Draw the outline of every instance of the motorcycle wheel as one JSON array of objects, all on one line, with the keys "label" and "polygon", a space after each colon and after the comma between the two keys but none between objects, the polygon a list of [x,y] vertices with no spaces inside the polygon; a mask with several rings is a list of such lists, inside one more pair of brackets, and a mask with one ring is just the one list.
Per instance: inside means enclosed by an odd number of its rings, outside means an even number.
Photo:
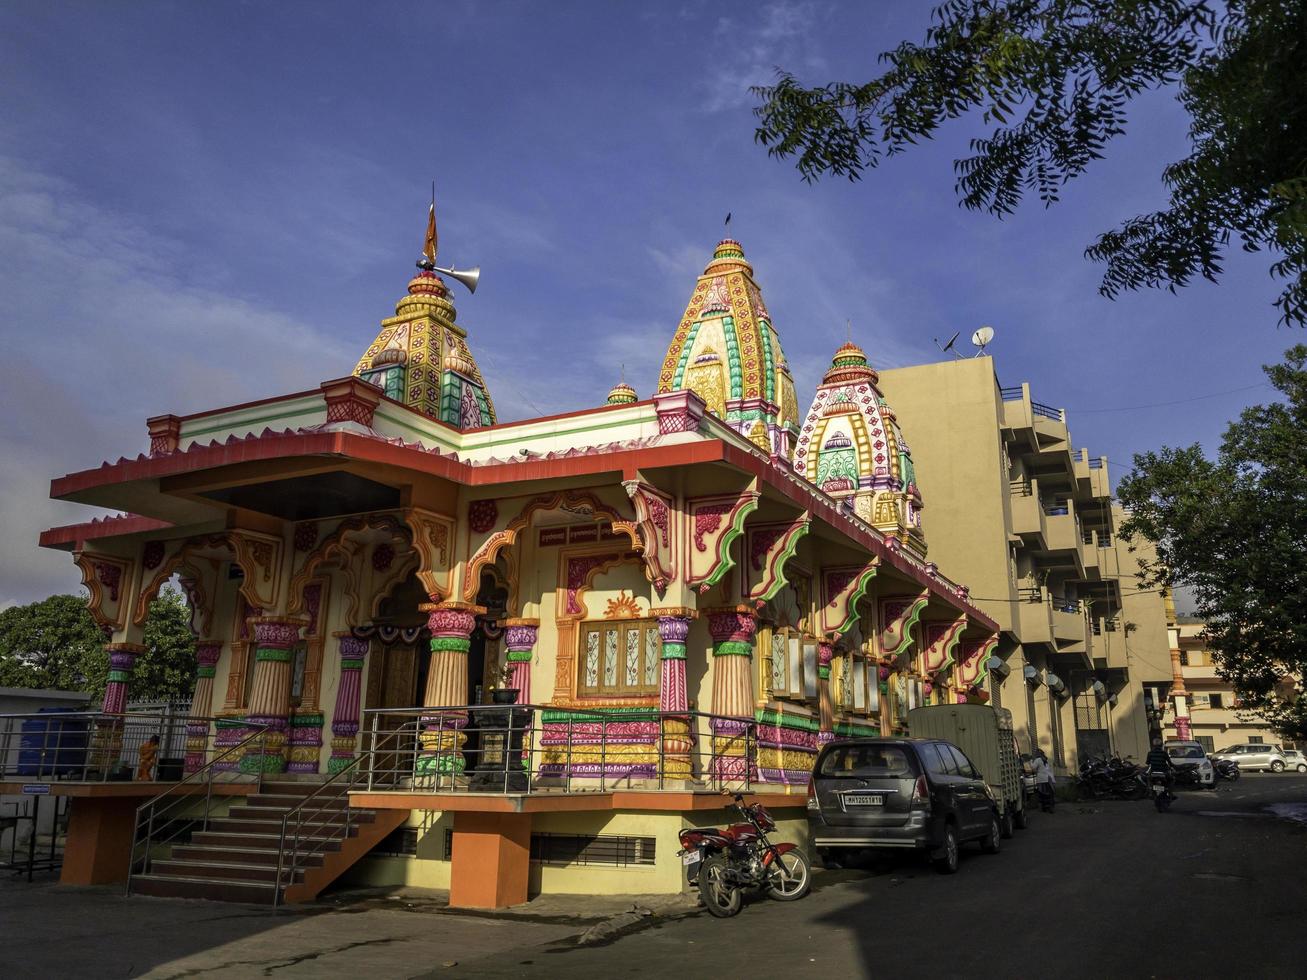
[{"label": "motorcycle wheel", "polygon": [[1140,800],[1146,798],[1149,792],[1148,786],[1137,780],[1133,786],[1129,798],[1133,800]]},{"label": "motorcycle wheel", "polygon": [[705,859],[698,875],[698,885],[701,899],[706,909],[715,917],[727,918],[738,914],[742,906],[742,893],[739,887],[726,881],[727,863],[719,854]]},{"label": "motorcycle wheel", "polygon": [[1156,794],[1155,799],[1155,804],[1158,812],[1163,813],[1168,812],[1171,802],[1170,795],[1164,791]]},{"label": "motorcycle wheel", "polygon": [[1028,829],[1029,825],[1027,811],[1028,798],[1019,809],[1015,812],[1014,823],[1016,828],[1020,830]]},{"label": "motorcycle wheel", "polygon": [[777,863],[783,866],[789,877],[783,875],[780,868],[773,867],[769,876],[769,884],[767,890],[769,897],[778,901],[795,901],[805,896],[810,889],[811,879],[809,863],[805,855],[796,849],[780,856]]},{"label": "motorcycle wheel", "polygon": [[1240,770],[1236,768],[1227,778],[1232,782],[1236,781],[1240,778],[1241,774]]}]

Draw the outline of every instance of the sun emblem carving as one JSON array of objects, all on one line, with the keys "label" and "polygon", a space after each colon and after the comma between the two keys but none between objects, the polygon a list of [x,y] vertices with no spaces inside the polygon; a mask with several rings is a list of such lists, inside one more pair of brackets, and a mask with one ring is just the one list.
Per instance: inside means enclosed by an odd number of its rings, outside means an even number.
[{"label": "sun emblem carving", "polygon": [[604,615],[606,619],[638,618],[642,615],[637,598],[623,590],[619,592],[618,597],[607,602]]}]

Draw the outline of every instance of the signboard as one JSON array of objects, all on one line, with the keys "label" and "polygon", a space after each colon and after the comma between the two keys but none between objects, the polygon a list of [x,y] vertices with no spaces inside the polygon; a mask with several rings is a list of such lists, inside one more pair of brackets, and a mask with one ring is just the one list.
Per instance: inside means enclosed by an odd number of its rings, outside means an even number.
[{"label": "signboard", "polygon": [[48,795],[50,791],[50,784],[44,783],[38,783],[34,784],[22,784],[22,795]]}]

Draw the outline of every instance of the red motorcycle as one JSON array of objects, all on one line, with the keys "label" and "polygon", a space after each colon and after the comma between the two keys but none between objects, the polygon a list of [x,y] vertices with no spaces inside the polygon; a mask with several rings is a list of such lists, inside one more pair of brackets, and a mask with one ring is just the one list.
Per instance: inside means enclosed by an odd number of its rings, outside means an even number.
[{"label": "red motorcycle", "polygon": [[730,917],[740,912],[744,890],[761,890],[777,901],[796,901],[808,893],[811,882],[809,861],[796,844],[787,842],[772,844],[766,834],[776,828],[774,821],[762,803],[746,805],[738,793],[731,808],[739,812],[745,821],[723,828],[688,828],[680,831],[681,855],[691,886],[696,884],[706,909],[715,917]]}]

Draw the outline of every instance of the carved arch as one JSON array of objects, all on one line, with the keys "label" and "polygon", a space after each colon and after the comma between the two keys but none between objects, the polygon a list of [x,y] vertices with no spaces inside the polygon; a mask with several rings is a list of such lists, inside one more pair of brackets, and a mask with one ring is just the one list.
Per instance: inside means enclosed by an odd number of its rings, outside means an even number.
[{"label": "carved arch", "polygon": [[626,534],[637,551],[643,551],[644,546],[635,523],[590,493],[565,489],[551,495],[544,495],[534,498],[502,529],[492,534],[469,560],[464,574],[464,600],[471,602],[475,597],[479,588],[481,569],[496,560],[502,550],[516,543],[521,532],[528,527],[535,513],[569,507],[589,507],[591,511],[609,518],[614,532]]},{"label": "carved arch", "polygon": [[322,569],[338,568],[345,577],[345,594],[348,602],[347,623],[360,623],[359,612],[362,603],[361,588],[364,576],[361,559],[365,543],[350,537],[372,531],[388,533],[390,542],[400,544],[390,566],[380,573],[382,577],[368,611],[375,617],[380,602],[396,583],[412,572],[418,557],[412,549],[412,535],[408,528],[396,517],[386,514],[368,514],[345,519],[311,552],[290,582],[289,613],[300,614],[305,608],[304,589]]}]

